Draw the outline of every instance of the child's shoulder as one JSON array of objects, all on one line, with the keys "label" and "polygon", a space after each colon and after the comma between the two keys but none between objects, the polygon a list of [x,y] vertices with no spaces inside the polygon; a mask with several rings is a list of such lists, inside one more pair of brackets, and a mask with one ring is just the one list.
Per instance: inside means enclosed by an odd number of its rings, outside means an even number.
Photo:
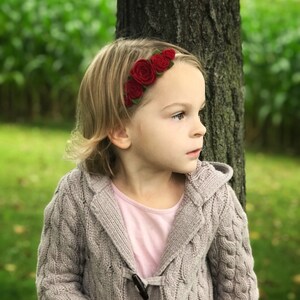
[{"label": "child's shoulder", "polygon": [[69,188],[74,185],[78,185],[82,179],[84,175],[84,171],[77,167],[71,170],[61,177],[60,182],[59,180],[58,188]]},{"label": "child's shoulder", "polygon": [[195,171],[187,175],[188,183],[187,188],[189,192],[194,198],[199,199],[199,204],[202,205],[208,200],[212,198],[212,196],[216,195],[215,200],[223,202],[222,198],[223,199],[227,198],[229,193],[228,188],[228,182],[232,177],[233,173],[233,169],[228,165],[224,163],[202,161],[198,161],[197,167]]},{"label": "child's shoulder", "polygon": [[90,190],[93,194],[101,190],[106,187],[111,182],[110,178],[104,175],[96,174],[92,174],[88,172],[79,166],[71,170],[63,176],[60,180],[58,185],[58,189],[63,189],[70,192],[70,193],[74,193],[74,191],[78,192],[82,190]]},{"label": "child's shoulder", "polygon": [[233,169],[228,165],[224,163],[202,161],[198,161],[196,170],[187,176],[190,181],[197,185],[210,190],[214,190],[228,182],[232,177],[233,173]]}]

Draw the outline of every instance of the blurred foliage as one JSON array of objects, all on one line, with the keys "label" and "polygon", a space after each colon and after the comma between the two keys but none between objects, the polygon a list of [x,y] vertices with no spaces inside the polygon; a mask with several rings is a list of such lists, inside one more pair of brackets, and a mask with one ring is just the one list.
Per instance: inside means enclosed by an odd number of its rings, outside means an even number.
[{"label": "blurred foliage", "polygon": [[300,24],[300,0],[267,0],[263,1],[257,0],[241,0],[241,7],[243,42],[244,66],[246,93],[246,134],[249,142],[258,142],[260,146],[278,148],[300,152],[300,141],[298,137],[297,129],[300,119]]},{"label": "blurred foliage", "polygon": [[[77,92],[84,71],[89,61],[103,45],[114,38],[116,18],[116,0],[95,0],[63,2],[56,0],[26,0],[0,1],[0,63],[2,67],[0,71],[0,119],[13,121],[24,120],[37,120],[46,118],[57,119],[73,119]],[[264,0],[241,0],[241,6],[244,64],[245,82],[246,138],[249,144],[272,148],[300,152],[300,140],[297,133],[297,126],[300,120],[300,57],[300,0]]]},{"label": "blurred foliage", "polygon": [[82,74],[88,62],[105,43],[113,38],[115,22],[115,1],[95,0],[80,1],[36,0],[12,0],[0,2],[0,62],[1,66],[0,77],[0,110],[5,117],[11,120],[24,119],[35,119],[41,117],[59,118],[63,116],[74,116],[74,103]]}]

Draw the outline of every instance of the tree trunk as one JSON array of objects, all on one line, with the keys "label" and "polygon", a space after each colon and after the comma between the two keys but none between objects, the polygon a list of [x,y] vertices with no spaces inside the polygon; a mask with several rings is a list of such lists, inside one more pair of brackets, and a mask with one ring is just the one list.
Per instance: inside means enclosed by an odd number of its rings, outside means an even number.
[{"label": "tree trunk", "polygon": [[117,5],[117,18],[116,37],[150,37],[162,39],[185,48],[200,58],[204,65],[206,72],[206,107],[204,115],[204,120],[207,131],[202,159],[225,162],[231,165],[234,170],[234,176],[231,182],[241,203],[245,208],[245,170],[243,145],[244,135],[244,107],[242,91],[242,55],[240,31],[240,11],[239,0],[180,0],[176,1],[166,0],[146,0],[142,1],[118,0]]}]

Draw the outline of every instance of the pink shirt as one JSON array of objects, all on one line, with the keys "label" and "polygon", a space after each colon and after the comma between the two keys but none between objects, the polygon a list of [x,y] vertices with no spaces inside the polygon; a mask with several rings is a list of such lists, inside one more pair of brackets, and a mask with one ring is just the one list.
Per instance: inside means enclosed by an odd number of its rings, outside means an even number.
[{"label": "pink shirt", "polygon": [[153,276],[159,265],[161,257],[165,248],[166,242],[177,210],[183,197],[183,195],[180,200],[174,207],[167,209],[156,209],[145,206],[129,198],[124,194],[114,185],[112,185],[119,206],[121,211],[126,228],[128,233],[135,258],[136,266],[139,275],[143,278],[147,278]]}]

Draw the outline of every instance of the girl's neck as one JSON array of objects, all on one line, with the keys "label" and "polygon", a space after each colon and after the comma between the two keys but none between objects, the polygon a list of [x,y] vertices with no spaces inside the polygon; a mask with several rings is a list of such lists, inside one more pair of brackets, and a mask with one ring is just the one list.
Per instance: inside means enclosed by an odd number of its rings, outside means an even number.
[{"label": "girl's neck", "polygon": [[139,170],[128,172],[124,168],[120,168],[116,175],[112,180],[116,187],[130,198],[148,207],[160,209],[172,208],[180,199],[184,191],[185,177],[184,175],[170,172],[155,172],[148,170]]}]

